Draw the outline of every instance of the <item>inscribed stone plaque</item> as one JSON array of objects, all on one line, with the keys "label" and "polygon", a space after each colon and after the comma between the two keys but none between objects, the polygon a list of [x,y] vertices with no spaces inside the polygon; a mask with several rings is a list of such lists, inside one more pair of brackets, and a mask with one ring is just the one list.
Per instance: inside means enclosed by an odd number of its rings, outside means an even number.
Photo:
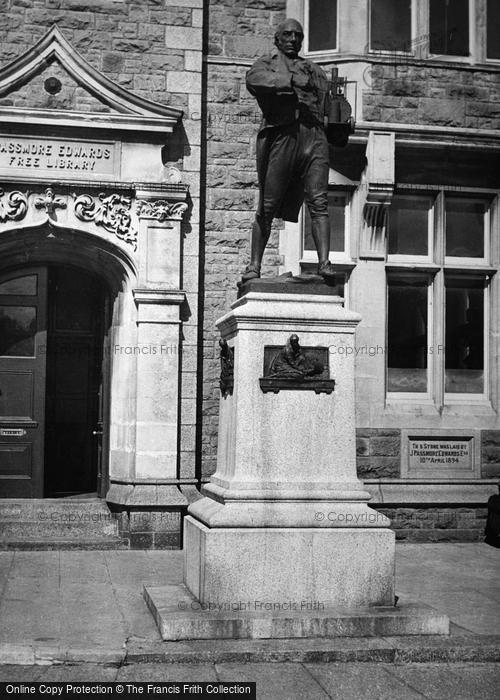
[{"label": "inscribed stone plaque", "polygon": [[113,142],[95,142],[72,139],[46,138],[0,135],[0,174],[7,174],[11,175],[15,172],[25,175],[42,174],[40,175],[55,174],[61,176],[74,177],[91,175],[108,176],[118,176],[119,162],[117,144]]},{"label": "inscribed stone plaque", "polygon": [[472,438],[444,438],[409,438],[408,453],[408,466],[410,472],[419,471],[423,469],[435,470],[445,468],[462,469],[468,471],[472,470],[473,451],[472,446]]}]

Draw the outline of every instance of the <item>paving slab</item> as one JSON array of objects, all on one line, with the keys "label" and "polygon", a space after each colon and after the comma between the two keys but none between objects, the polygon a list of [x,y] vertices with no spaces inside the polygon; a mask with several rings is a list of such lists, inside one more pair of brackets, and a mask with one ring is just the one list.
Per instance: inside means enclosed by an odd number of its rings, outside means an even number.
[{"label": "paving slab", "polygon": [[241,664],[231,663],[216,664],[218,679],[223,682],[257,682],[257,697],[261,700],[292,700],[300,699],[315,700],[328,700],[329,696],[318,682],[302,664],[283,663],[277,664],[255,663]]},{"label": "paving slab", "polygon": [[0,663],[36,664],[97,662],[118,664],[127,661],[160,661],[172,664],[198,661],[202,663],[246,661],[337,662],[359,660],[382,663],[397,660],[404,662],[490,661],[499,659],[500,645],[496,635],[499,630],[498,581],[500,577],[500,551],[481,543],[461,544],[400,544],[396,545],[397,589],[403,603],[406,597],[434,607],[452,619],[451,634],[438,648],[426,638],[419,638],[414,644],[403,637],[366,641],[345,639],[339,647],[330,640],[296,640],[301,646],[290,640],[271,640],[267,647],[257,640],[245,645],[228,640],[228,646],[212,642],[183,645],[161,642],[155,623],[142,598],[143,585],[156,586],[181,583],[183,555],[181,551],[18,551],[0,552]]},{"label": "paving slab", "polygon": [[391,667],[391,674],[395,677],[401,679],[425,697],[434,700],[469,700],[473,699],[488,700],[500,697],[500,669],[498,664],[422,664],[400,667]]},{"label": "paving slab", "polygon": [[391,666],[384,664],[309,664],[305,666],[311,675],[321,686],[330,698],[337,698],[343,700],[359,700],[366,697],[372,700],[421,700],[422,694],[406,683],[404,677],[398,677],[390,673]]},{"label": "paving slab", "polygon": [[217,673],[213,664],[200,663],[194,664],[185,663],[169,664],[150,663],[146,664],[138,664],[123,666],[118,669],[116,680],[120,682],[166,682],[187,683],[195,681],[198,682],[215,682],[219,680]]}]

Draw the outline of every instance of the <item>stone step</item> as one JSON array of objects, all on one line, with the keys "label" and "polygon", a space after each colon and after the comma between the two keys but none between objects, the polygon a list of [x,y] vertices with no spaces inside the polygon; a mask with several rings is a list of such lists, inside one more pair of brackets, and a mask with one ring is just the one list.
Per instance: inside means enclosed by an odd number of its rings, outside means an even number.
[{"label": "stone step", "polygon": [[110,518],[100,521],[85,520],[83,517],[73,521],[67,522],[63,520],[18,520],[4,521],[0,522],[0,540],[7,538],[18,537],[26,537],[35,536],[40,539],[47,537],[67,537],[74,538],[79,537],[94,538],[102,538],[118,536],[118,524],[116,520]]},{"label": "stone step", "polygon": [[67,548],[98,549],[122,547],[118,529],[118,522],[103,500],[96,497],[84,497],[49,499],[0,499],[0,547],[4,549],[20,548],[25,549],[52,549],[60,547]]},{"label": "stone step", "polygon": [[3,520],[10,520],[14,518],[35,519],[42,513],[50,514],[54,512],[69,513],[73,511],[77,511],[81,513],[109,513],[109,510],[105,502],[101,499],[96,498],[88,499],[78,499],[74,498],[64,499],[0,499],[0,522]]},{"label": "stone step", "polygon": [[32,550],[36,551],[57,550],[118,550],[129,549],[129,543],[118,537],[114,537],[95,539],[86,539],[80,538],[76,539],[60,538],[55,537],[47,540],[25,537],[0,541],[0,551],[13,550]]},{"label": "stone step", "polygon": [[144,586],[144,599],[155,619],[163,641],[241,639],[277,639],[355,637],[386,637],[414,635],[449,635],[449,617],[428,606],[412,603],[397,606],[340,608],[315,605],[302,609],[291,601],[283,601],[283,608],[275,609],[272,602],[244,601],[221,603],[200,603],[183,584],[162,586]]}]

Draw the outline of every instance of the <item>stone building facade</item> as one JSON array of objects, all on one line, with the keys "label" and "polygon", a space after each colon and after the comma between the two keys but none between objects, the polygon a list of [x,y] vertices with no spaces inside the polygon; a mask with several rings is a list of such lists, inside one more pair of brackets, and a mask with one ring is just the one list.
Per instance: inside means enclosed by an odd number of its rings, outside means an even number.
[{"label": "stone building facade", "polygon": [[[333,225],[331,258],[339,270],[339,291],[362,318],[356,341],[358,472],[379,508],[391,517],[399,537],[413,540],[480,539],[488,500],[500,478],[499,363],[499,234],[500,64],[498,8],[492,0],[457,0],[453,17],[440,0],[85,0],[0,0],[0,306],[3,310],[4,337],[0,370],[8,389],[0,397],[0,481],[4,503],[96,492],[118,516],[123,539],[134,547],[179,547],[182,514],[215,469],[219,402],[219,348],[215,322],[236,298],[236,281],[249,258],[249,228],[258,199],[254,147],[261,113],[245,87],[245,74],[254,59],[272,49],[274,32],[284,17],[296,17],[305,27],[304,55],[347,78],[347,96],[355,108],[356,131],[346,148],[331,150],[330,208]],[[264,262],[264,275],[312,270],[315,261],[305,215],[298,224],[276,222]],[[86,393],[66,379],[72,373],[85,378]],[[59,327],[58,308],[69,321]]]}]

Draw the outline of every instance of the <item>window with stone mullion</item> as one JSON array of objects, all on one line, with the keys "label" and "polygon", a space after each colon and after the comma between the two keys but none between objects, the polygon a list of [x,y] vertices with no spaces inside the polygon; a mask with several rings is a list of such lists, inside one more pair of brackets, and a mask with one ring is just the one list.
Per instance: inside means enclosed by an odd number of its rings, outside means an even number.
[{"label": "window with stone mullion", "polygon": [[[434,386],[434,399],[438,393],[453,401],[462,396],[485,396],[487,391],[488,290],[490,277],[480,269],[489,262],[490,198],[455,193],[419,194],[404,191],[396,194],[388,215],[387,374],[387,393],[401,398],[431,396]],[[435,376],[441,384],[440,391],[436,392]]]}]

